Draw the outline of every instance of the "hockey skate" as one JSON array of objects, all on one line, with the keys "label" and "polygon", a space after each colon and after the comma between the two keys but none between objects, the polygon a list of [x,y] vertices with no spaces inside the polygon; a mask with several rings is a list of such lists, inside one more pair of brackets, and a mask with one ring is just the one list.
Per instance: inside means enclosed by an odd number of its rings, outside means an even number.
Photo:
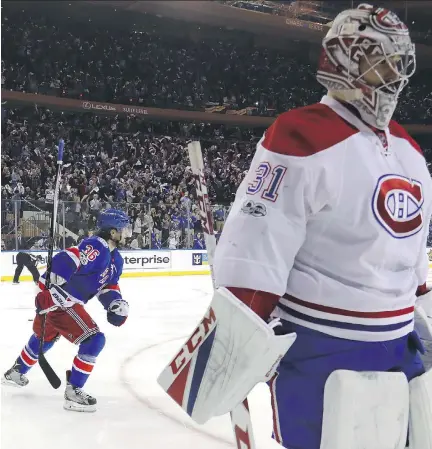
[{"label": "hockey skate", "polygon": [[69,383],[70,373],[72,372],[68,371],[66,376],[67,382],[66,389],[64,395],[65,400],[64,405],[64,409],[69,411],[84,412],[95,412],[97,400],[91,396],[87,394],[80,388],[73,385]]},{"label": "hockey skate", "polygon": [[19,373],[19,364],[15,363],[13,367],[4,373],[1,379],[1,384],[7,385],[15,387],[22,387],[26,386],[29,382],[28,378],[23,374]]}]

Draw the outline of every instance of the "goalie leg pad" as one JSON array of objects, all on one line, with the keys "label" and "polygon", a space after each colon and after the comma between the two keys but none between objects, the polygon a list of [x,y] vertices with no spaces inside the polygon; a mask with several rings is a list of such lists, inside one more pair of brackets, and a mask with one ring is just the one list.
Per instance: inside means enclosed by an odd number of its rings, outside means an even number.
[{"label": "goalie leg pad", "polygon": [[[340,339],[282,320],[284,332],[295,332],[297,336],[296,342],[285,355],[278,368],[278,376],[270,384],[274,414],[274,438],[286,448],[316,449],[320,447],[322,428],[325,385],[332,372],[342,370],[361,372],[368,371],[388,372],[401,369],[408,380],[420,375],[424,372],[423,366],[409,335],[387,342],[365,342]],[[371,449],[381,449],[373,445]],[[357,449],[356,445],[348,449]],[[362,449],[370,449],[363,445]]]},{"label": "goalie leg pad", "polygon": [[159,385],[198,423],[202,424],[212,417],[228,413],[244,400],[249,392],[257,383],[268,381],[273,375],[280,361],[296,339],[296,334],[276,336],[270,326],[225,288],[219,288],[215,292],[208,311],[188,340],[158,378]]},{"label": "goalie leg pad", "polygon": [[407,378],[404,373],[369,372],[358,372],[343,370],[337,370],[330,375],[326,383],[324,393],[324,406],[322,436],[320,449],[342,449],[351,448],[380,449],[405,449],[407,438],[409,411],[409,390]]},{"label": "goalie leg pad", "polygon": [[410,442],[409,449],[432,449],[432,368],[424,374],[414,379],[409,383],[410,395],[410,407],[409,438]]}]

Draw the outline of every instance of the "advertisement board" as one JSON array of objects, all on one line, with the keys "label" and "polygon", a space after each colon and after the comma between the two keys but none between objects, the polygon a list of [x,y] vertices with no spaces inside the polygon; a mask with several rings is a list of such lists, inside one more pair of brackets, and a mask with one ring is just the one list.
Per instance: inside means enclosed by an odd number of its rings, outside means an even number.
[{"label": "advertisement board", "polygon": [[136,270],[154,270],[171,268],[171,262],[172,260],[170,251],[156,251],[152,253],[151,251],[122,251],[121,253],[123,257],[124,263],[123,271]]},{"label": "advertisement board", "polygon": [[[200,274],[206,275],[210,274],[207,255],[206,251],[200,250],[123,250],[120,252],[124,260],[123,277],[171,276],[176,276]],[[17,266],[16,259],[18,252],[14,251],[2,251],[0,268],[1,276],[1,281],[12,281],[15,270]],[[47,258],[47,251],[31,251],[31,254],[42,256],[42,260],[38,267],[39,271],[43,272],[46,268]],[[28,271],[25,267],[20,277],[20,281],[29,281],[33,279]]]},{"label": "advertisement board", "polygon": [[195,266],[202,266],[207,265],[208,267],[208,256],[206,252],[193,252],[192,255],[192,265]]},{"label": "advertisement board", "polygon": [[[120,252],[124,259],[123,277],[173,276],[196,275],[210,275],[210,269],[206,250],[128,250]],[[1,281],[12,281],[15,270],[17,266],[16,261],[17,251],[1,251],[1,263],[0,267]],[[47,258],[47,251],[31,251],[32,254],[42,256],[42,261],[38,266],[39,271],[43,272],[46,268]],[[432,283],[432,249],[428,247],[427,252],[429,256],[429,272],[428,283]],[[20,277],[20,281],[29,281],[33,279],[25,267]]]}]

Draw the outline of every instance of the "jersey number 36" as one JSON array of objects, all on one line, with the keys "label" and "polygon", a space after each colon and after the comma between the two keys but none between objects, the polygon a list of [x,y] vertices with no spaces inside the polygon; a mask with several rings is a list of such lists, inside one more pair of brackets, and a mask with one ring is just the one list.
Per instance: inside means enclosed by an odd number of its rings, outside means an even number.
[{"label": "jersey number 36", "polygon": [[80,260],[81,264],[85,265],[89,262],[93,262],[100,253],[100,252],[91,245],[86,245],[86,247],[84,251],[80,253]]}]

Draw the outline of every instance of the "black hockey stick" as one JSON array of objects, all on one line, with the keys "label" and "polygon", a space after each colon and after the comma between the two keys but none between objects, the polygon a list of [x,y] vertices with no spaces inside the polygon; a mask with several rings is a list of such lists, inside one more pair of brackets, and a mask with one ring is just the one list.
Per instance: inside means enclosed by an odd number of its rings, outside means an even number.
[{"label": "black hockey stick", "polygon": [[[54,236],[56,227],[59,191],[60,185],[61,173],[64,145],[64,140],[60,138],[58,147],[57,170],[55,180],[55,186],[52,207],[52,211],[50,219],[50,231],[48,241],[48,249],[47,266],[45,284],[46,291],[50,288],[51,280],[52,262],[54,246]],[[61,385],[61,381],[53,369],[48,362],[43,352],[44,341],[46,325],[47,314],[44,314],[42,318],[41,332],[38,357],[39,361],[39,365],[53,388],[58,389]]]}]

